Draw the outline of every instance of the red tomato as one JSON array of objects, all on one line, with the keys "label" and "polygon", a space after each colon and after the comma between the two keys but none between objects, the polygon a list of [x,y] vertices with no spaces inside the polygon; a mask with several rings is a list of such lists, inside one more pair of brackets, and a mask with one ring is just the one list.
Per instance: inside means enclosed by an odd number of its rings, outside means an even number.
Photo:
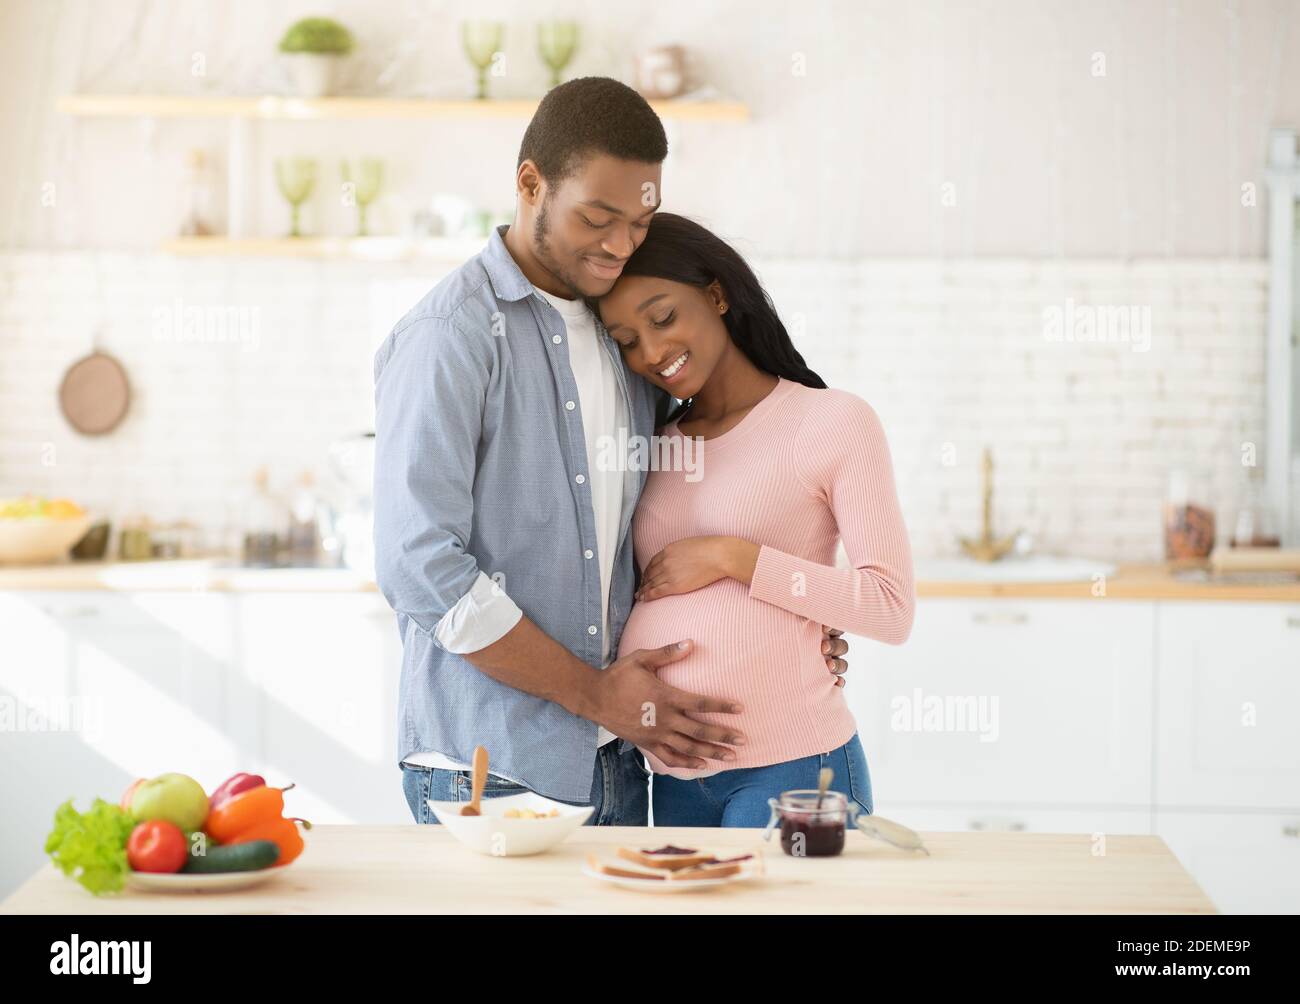
[{"label": "red tomato", "polygon": [[184,834],[175,824],[160,819],[139,823],[132,832],[127,843],[128,864],[134,871],[160,873],[177,873],[186,862],[188,850]]}]

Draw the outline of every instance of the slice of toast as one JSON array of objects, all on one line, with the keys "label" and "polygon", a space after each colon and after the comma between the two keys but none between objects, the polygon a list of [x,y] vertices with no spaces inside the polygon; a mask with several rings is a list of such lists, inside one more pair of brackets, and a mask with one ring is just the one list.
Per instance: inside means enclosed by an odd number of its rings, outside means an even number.
[{"label": "slice of toast", "polygon": [[660,872],[653,872],[642,870],[634,870],[630,868],[621,868],[602,863],[594,854],[589,854],[587,859],[590,869],[596,873],[618,877],[661,881],[671,876]]},{"label": "slice of toast", "polygon": [[708,862],[697,865],[683,868],[672,871],[668,876],[671,881],[688,880],[708,880],[719,879],[738,874],[742,871],[742,866],[736,862]]},{"label": "slice of toast", "polygon": [[618,847],[617,852],[618,856],[648,868],[674,871],[685,868],[694,867],[714,860],[714,855],[693,849],[683,848],[640,849],[636,848]]}]

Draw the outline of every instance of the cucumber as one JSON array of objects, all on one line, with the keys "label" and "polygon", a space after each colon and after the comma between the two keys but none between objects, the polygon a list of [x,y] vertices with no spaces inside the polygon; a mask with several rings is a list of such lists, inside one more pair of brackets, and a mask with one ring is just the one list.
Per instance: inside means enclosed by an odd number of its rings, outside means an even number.
[{"label": "cucumber", "polygon": [[280,856],[280,850],[276,842],[265,840],[257,840],[244,843],[217,846],[209,845],[204,855],[196,855],[191,853],[182,869],[184,873],[209,874],[260,870],[274,865]]}]

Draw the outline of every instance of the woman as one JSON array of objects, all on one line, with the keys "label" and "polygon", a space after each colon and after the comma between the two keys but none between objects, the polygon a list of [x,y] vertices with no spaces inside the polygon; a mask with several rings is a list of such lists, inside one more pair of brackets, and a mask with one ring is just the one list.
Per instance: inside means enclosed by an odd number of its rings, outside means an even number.
[{"label": "woman", "polygon": [[[655,825],[764,826],[769,816],[767,799],[789,789],[816,788],[820,768],[833,768],[835,787],[872,812],[869,774],[852,716],[821,652],[823,623],[890,644],[901,644],[910,634],[915,599],[910,548],[896,495],[886,437],[873,408],[851,393],[831,389],[806,366],[756,276],[732,248],[698,224],[678,216],[659,212],[613,288],[598,304],[601,318],[631,369],[683,402],[659,432],[661,438],[695,437],[695,455],[658,446],[653,455],[696,458],[685,470],[651,470],[633,524],[635,555],[643,577],[620,643],[620,655],[692,637],[692,653],[659,672],[666,683],[699,693],[736,698],[744,711],[726,719],[747,737],[725,769],[672,769],[643,749],[654,772],[653,809]],[[835,567],[833,558],[842,539],[852,568]]]}]

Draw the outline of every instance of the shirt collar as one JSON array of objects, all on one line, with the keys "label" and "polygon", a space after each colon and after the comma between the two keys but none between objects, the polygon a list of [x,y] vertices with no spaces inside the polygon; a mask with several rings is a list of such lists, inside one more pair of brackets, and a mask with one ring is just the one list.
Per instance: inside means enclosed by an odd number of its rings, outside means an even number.
[{"label": "shirt collar", "polygon": [[481,258],[497,299],[508,301],[515,301],[525,298],[534,292],[534,287],[524,275],[505,246],[503,236],[509,225],[503,225],[492,230],[488,243],[481,254]]},{"label": "shirt collar", "polygon": [[[506,301],[518,301],[538,291],[521,271],[504,243],[504,235],[509,225],[502,225],[492,230],[488,242],[480,256],[497,298]],[[603,337],[610,338],[599,317],[593,312],[596,329]]]}]

